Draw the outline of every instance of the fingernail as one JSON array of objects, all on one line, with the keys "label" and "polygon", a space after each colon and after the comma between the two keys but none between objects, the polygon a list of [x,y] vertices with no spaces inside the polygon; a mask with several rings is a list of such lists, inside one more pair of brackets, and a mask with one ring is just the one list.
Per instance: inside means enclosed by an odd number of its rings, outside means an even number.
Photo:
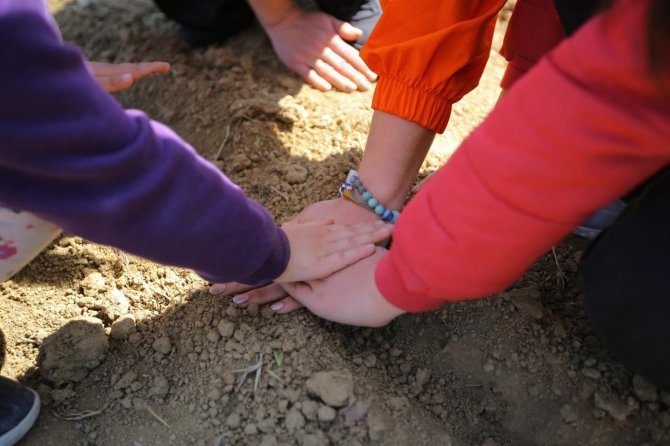
[{"label": "fingernail", "polygon": [[279,302],[272,304],[271,309],[275,312],[277,312],[281,310],[284,306],[284,304],[280,302]]},{"label": "fingernail", "polygon": [[120,76],[120,82],[125,83],[133,81],[133,75],[128,73],[127,73]]},{"label": "fingernail", "polygon": [[240,294],[242,295],[237,295],[232,298],[233,302],[238,305],[243,304],[249,301],[249,296],[246,294]]},{"label": "fingernail", "polygon": [[372,84],[366,80],[361,82],[362,85],[361,85],[364,90],[366,91],[371,89],[372,88]]},{"label": "fingernail", "polygon": [[213,285],[209,288],[209,292],[212,294],[222,294],[225,292],[226,286],[225,284],[216,284],[214,285]]}]

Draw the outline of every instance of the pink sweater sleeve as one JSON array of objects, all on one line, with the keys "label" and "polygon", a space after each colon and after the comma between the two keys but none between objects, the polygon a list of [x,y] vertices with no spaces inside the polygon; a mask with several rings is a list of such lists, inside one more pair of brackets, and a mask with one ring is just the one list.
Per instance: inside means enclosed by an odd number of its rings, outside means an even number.
[{"label": "pink sweater sleeve", "polygon": [[558,242],[593,211],[622,195],[670,163],[670,76],[663,77],[665,84],[650,75],[647,65],[645,27],[649,1],[622,0],[607,12],[597,16],[545,58],[514,87],[488,118],[462,145],[449,161],[407,207],[396,226],[392,249],[376,269],[376,282],[383,295],[393,304],[408,311],[423,311],[435,308],[445,302],[485,296],[499,291],[515,280],[541,255]]}]

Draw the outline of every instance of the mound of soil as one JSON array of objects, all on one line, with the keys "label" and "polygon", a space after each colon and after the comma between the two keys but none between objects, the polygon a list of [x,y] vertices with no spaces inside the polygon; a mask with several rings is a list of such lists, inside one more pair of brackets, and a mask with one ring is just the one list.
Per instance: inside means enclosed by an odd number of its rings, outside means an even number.
[{"label": "mound of soil", "polygon": [[[0,284],[0,320],[6,352],[2,374],[22,380],[40,391],[44,407],[37,423],[22,445],[368,445],[670,445],[670,397],[611,358],[592,332],[583,307],[577,268],[585,243],[571,238],[536,263],[528,273],[505,292],[484,300],[452,304],[428,314],[406,315],[381,330],[353,328],[324,322],[304,311],[277,317],[267,308],[238,309],[226,298],[208,294],[206,282],[191,272],[157,265],[65,234],[10,282]],[[166,60],[173,64],[172,73],[141,81],[117,97],[126,107],[139,108],[171,126],[283,222],[312,202],[333,197],[346,172],[359,162],[370,118],[371,93],[320,93],[304,85],[280,64],[260,29],[251,29],[224,45],[192,51],[178,41],[178,29],[147,0],[96,0],[76,3],[51,2],[66,41],[80,45],[90,59],[108,61]],[[495,50],[480,87],[456,106],[447,135],[438,137],[422,169],[421,177],[441,166],[458,143],[486,114],[495,102],[504,63]],[[494,48],[499,48],[509,9],[502,14]]]}]

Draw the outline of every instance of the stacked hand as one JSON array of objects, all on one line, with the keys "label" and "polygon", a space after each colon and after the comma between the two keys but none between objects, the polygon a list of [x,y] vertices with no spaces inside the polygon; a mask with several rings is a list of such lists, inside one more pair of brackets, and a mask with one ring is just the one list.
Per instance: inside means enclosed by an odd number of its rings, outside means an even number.
[{"label": "stacked hand", "polygon": [[375,327],[383,326],[404,312],[391,304],[382,296],[377,287],[374,278],[374,271],[380,259],[386,254],[386,250],[378,247],[373,255],[363,259],[345,269],[340,271],[325,279],[306,282],[297,282],[280,285],[286,292],[316,315],[335,322],[352,325]]},{"label": "stacked hand", "polygon": [[359,55],[358,51],[346,42],[358,40],[362,31],[323,12],[309,12],[294,7],[275,23],[264,25],[279,58],[284,64],[303,78],[312,86],[322,91],[326,91],[334,88],[346,92],[358,90],[365,91],[371,88],[370,82],[375,80],[376,76],[366,65]]},{"label": "stacked hand", "polygon": [[128,88],[137,80],[150,75],[169,71],[170,65],[164,62],[153,62],[131,63],[114,64],[88,61],[87,63],[88,69],[102,87],[108,92],[116,92]]},{"label": "stacked hand", "polygon": [[392,227],[380,221],[353,225],[335,224],[333,220],[319,220],[299,224],[291,222],[284,224],[282,228],[288,238],[290,246],[290,258],[286,269],[274,282],[283,283],[324,278],[374,253],[376,248],[374,244],[390,237]]},{"label": "stacked hand", "polygon": [[[250,303],[261,305],[272,303],[272,310],[279,314],[288,313],[304,306],[317,315],[329,320],[352,325],[382,326],[404,312],[386,301],[377,289],[374,279],[374,271],[378,262],[385,255],[386,249],[374,247],[372,255],[368,254],[350,266],[336,271],[332,275],[305,281],[277,282],[260,288],[256,288],[236,283],[212,285],[211,291],[218,294],[236,294],[232,300],[239,305],[246,305]],[[337,223],[351,224],[364,221],[379,223],[379,219],[371,212],[343,199],[337,199],[315,203],[309,206],[294,218],[293,222],[310,222],[319,216],[330,215],[337,216]],[[309,223],[295,224],[298,228]],[[376,241],[385,240],[386,236]],[[390,230],[390,225],[384,225]]]}]

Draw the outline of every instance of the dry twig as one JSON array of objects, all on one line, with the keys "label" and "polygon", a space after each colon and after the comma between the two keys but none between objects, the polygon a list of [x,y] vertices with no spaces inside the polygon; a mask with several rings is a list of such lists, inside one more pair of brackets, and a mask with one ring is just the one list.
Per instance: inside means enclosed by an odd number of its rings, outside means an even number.
[{"label": "dry twig", "polygon": [[567,280],[567,276],[565,272],[559,263],[555,247],[552,247],[552,252],[556,268],[557,269],[555,274],[557,282],[557,286],[561,289],[564,289],[566,280]]},{"label": "dry twig", "polygon": [[286,194],[282,192],[273,186],[270,186],[270,189],[277,193],[279,195],[283,198],[284,198],[288,205],[289,203],[289,196]]},{"label": "dry twig", "polygon": [[238,373],[242,373],[239,378],[236,388],[236,391],[238,391],[250,373],[256,372],[256,375],[254,382],[254,393],[257,389],[260,381],[261,371],[262,373],[263,354],[261,353],[257,362],[249,366],[244,369],[235,370],[232,372]]},{"label": "dry twig", "polygon": [[52,410],[53,415],[57,418],[62,420],[71,421],[77,421],[81,420],[101,414],[106,408],[106,406],[104,406],[97,410],[86,410],[79,412],[75,412],[67,411],[63,408],[59,408]]},{"label": "dry twig", "polygon": [[165,419],[164,419],[149,406],[147,406],[147,409],[152,416],[169,430],[172,430],[170,426]]}]

